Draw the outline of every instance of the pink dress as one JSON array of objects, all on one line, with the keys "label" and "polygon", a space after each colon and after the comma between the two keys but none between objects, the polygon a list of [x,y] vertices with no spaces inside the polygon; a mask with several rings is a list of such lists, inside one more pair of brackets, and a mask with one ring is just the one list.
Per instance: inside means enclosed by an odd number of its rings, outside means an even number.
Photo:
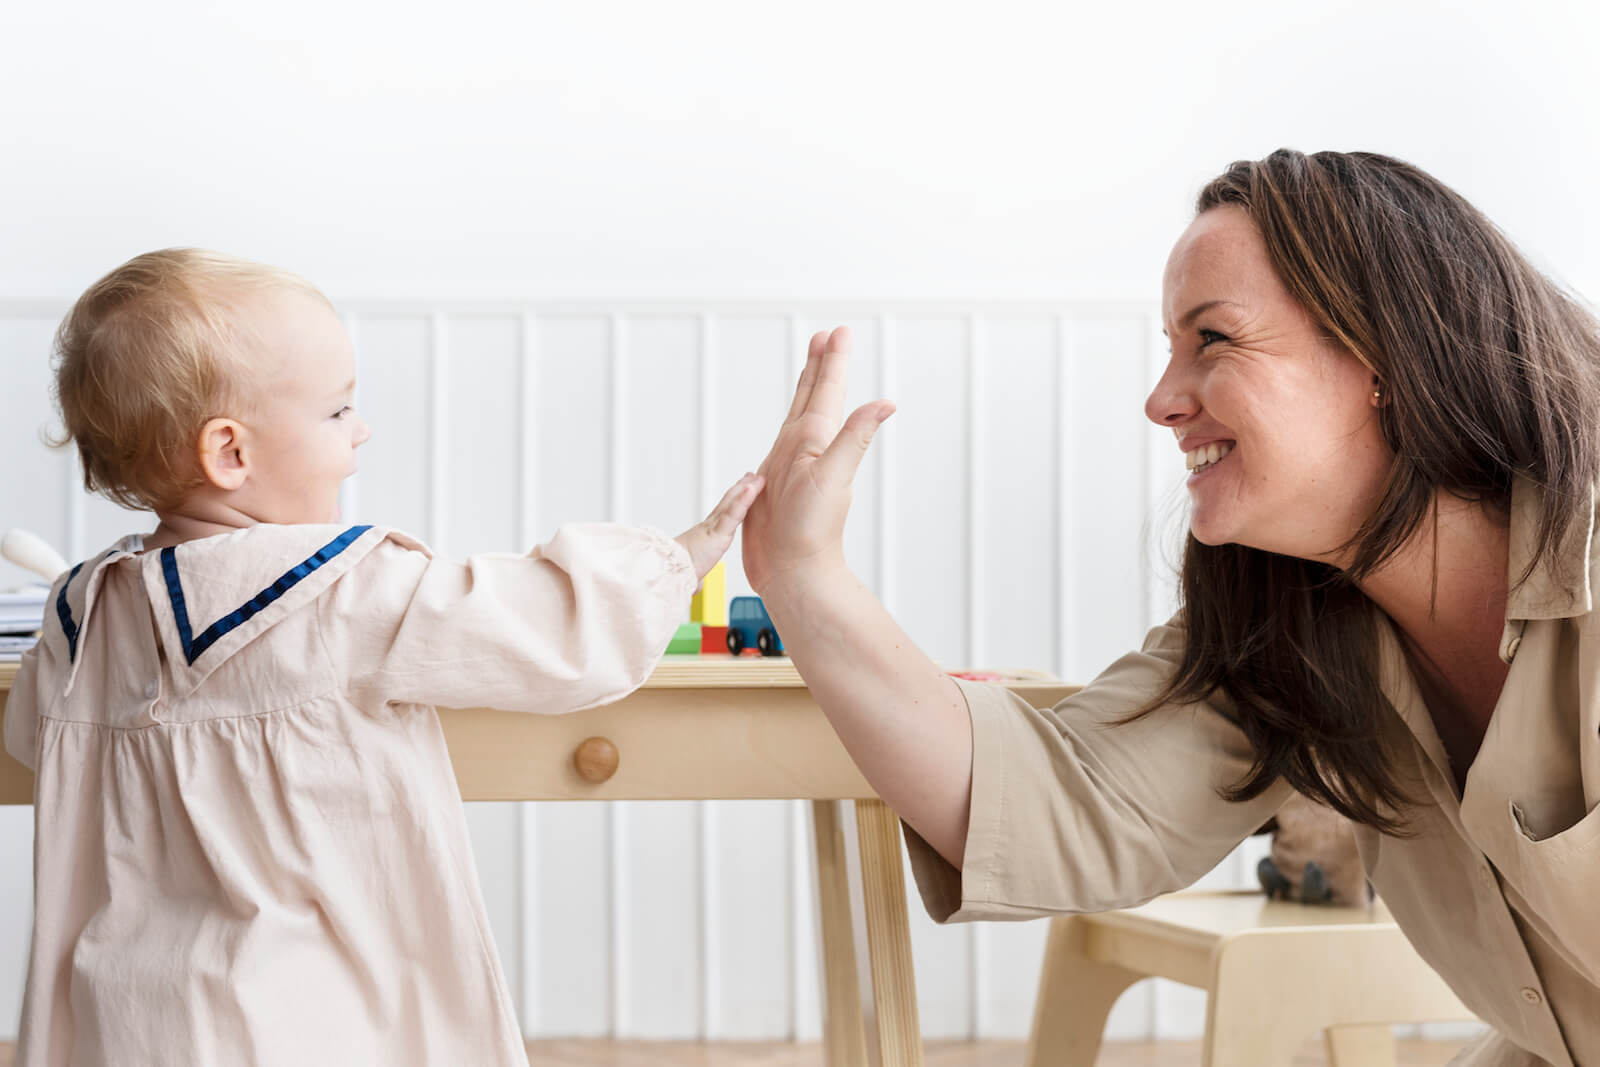
[{"label": "pink dress", "polygon": [[689,556],[675,541],[648,530],[603,525],[567,527],[530,556],[481,555],[460,563],[433,559],[414,539],[375,527],[261,526],[145,553],[133,536],[57,579],[40,645],[24,659],[5,712],[5,747],[36,772],[35,914],[17,1061],[19,1067],[106,1064],[312,1067],[321,1064],[526,1064],[526,1055],[485,916],[459,794],[434,707],[438,705],[559,713],[617,700],[640,684],[665,648],[696,584]]}]

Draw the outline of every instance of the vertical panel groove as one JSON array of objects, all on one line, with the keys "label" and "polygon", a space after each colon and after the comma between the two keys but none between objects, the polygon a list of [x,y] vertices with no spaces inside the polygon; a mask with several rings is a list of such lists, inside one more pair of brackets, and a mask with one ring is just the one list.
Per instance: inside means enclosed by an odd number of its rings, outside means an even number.
[{"label": "vertical panel groove", "polygon": [[[806,801],[789,801],[788,821],[789,855],[786,944],[789,954],[788,998],[789,1012],[789,1040],[801,1040],[808,1021],[804,1016],[800,993],[804,979],[800,934],[804,921],[802,910],[809,899],[803,850],[808,847]],[[776,412],[787,413],[807,355],[808,343],[804,322],[797,313],[786,315],[788,346],[788,374]]]},{"label": "vertical panel groove", "polygon": [[445,494],[448,472],[446,453],[448,430],[448,340],[446,316],[441,311],[430,314],[429,375],[428,443],[429,465],[427,492],[427,509],[428,541],[435,551],[445,554],[449,553]]},{"label": "vertical panel groove", "polygon": [[[700,941],[700,966],[698,1035],[702,1041],[720,1036],[720,930],[717,924],[722,913],[715,865],[719,844],[716,807],[711,802],[701,801],[697,803]],[[695,420],[698,450],[698,515],[706,514],[716,501],[712,467],[715,450],[715,342],[712,316],[703,313],[699,318],[698,408]]]},{"label": "vertical panel groove", "polygon": [[801,1016],[801,990],[803,981],[800,934],[803,922],[802,910],[808,898],[806,882],[806,849],[810,838],[808,823],[809,806],[806,801],[792,800],[787,802],[788,865],[788,891],[786,905],[786,944],[789,966],[788,982],[789,1028],[787,1040],[800,1041],[805,1022]]},{"label": "vertical panel groove", "polygon": [[[351,403],[357,412],[362,411],[361,386],[363,361],[360,340],[360,322],[354,314],[344,313],[341,317],[345,331],[350,341],[354,358],[356,387]],[[358,472],[340,484],[340,503],[341,519],[347,522],[360,520],[360,476]]]},{"label": "vertical panel groove", "polygon": [[[629,942],[626,890],[630,880],[627,859],[627,802],[612,802],[605,806],[610,859],[609,888],[611,934],[610,947],[611,1036],[626,1037],[631,1023],[627,982]],[[624,407],[626,384],[626,323],[621,314],[612,314],[610,318],[611,386],[609,396],[609,426],[610,442],[608,478],[608,520],[621,522],[624,511],[624,421]]]},{"label": "vertical panel groove", "polygon": [[1056,593],[1057,661],[1055,670],[1058,677],[1069,678],[1076,670],[1072,649],[1076,634],[1076,609],[1073,573],[1072,523],[1074,499],[1073,459],[1069,449],[1068,415],[1075,392],[1073,377],[1073,349],[1071,329],[1067,316],[1061,315],[1056,318],[1056,407],[1055,430],[1056,490],[1055,527],[1056,537]]},{"label": "vertical panel groove", "polygon": [[[517,486],[516,551],[529,552],[538,535],[538,465],[536,416],[538,396],[536,315],[525,310],[520,317],[519,381],[519,453]],[[519,927],[521,938],[522,1027],[525,1035],[539,1032],[543,1022],[538,992],[542,972],[539,933],[540,906],[536,860],[539,843],[538,809],[533,803],[519,803],[517,813],[521,892],[519,896]]]},{"label": "vertical panel groove", "polygon": [[[1156,498],[1160,480],[1156,471],[1158,455],[1153,443],[1159,438],[1148,425],[1143,440],[1142,482],[1145,519],[1145,560],[1139,571],[1144,607],[1144,624],[1146,628],[1158,623],[1156,602],[1158,585],[1154,577],[1154,569],[1161,557],[1159,509]],[[1157,322],[1145,316],[1142,320],[1145,373],[1143,397],[1147,397],[1158,379],[1163,339]],[[1162,1033],[1163,1008],[1169,1003],[1175,986],[1159,979],[1151,984],[1145,1004],[1145,1040],[1156,1040]]]},{"label": "vertical panel groove", "polygon": [[[804,979],[800,932],[804,923],[802,912],[810,898],[804,856],[809,842],[807,801],[789,801],[789,860],[787,934],[790,970],[788,991],[790,1040],[800,1040],[809,1020],[803,1017],[800,993]],[[789,345],[789,374],[778,412],[787,412],[806,357],[808,341],[800,315],[791,313],[787,317]]]},{"label": "vertical panel groove", "polygon": [[[875,442],[878,467],[877,531],[876,550],[877,594],[880,601],[892,615],[894,610],[894,586],[890,566],[890,547],[893,538],[894,474],[893,462],[894,448],[893,434],[880,434]],[[886,313],[879,318],[879,396],[892,399],[895,383],[895,319]]]},{"label": "vertical panel groove", "polygon": [[[987,599],[983,585],[984,573],[983,475],[985,422],[984,417],[984,364],[986,335],[978,315],[968,315],[967,320],[967,445],[966,474],[967,488],[966,663],[975,668],[988,666],[982,633]],[[988,984],[984,966],[989,940],[986,925],[967,924],[969,999],[968,1039],[977,1039],[986,1029]]]},{"label": "vertical panel groove", "polygon": [[[1164,452],[1158,452],[1153,444],[1162,437],[1162,430],[1145,434],[1144,493],[1147,530],[1147,561],[1141,572],[1145,588],[1146,626],[1152,626],[1164,620],[1169,607],[1161,593],[1166,581],[1156,581],[1156,567],[1165,565],[1160,486],[1164,480],[1161,473]],[[1164,368],[1162,356],[1166,345],[1159,318],[1147,317],[1143,320],[1146,355],[1145,397],[1153,390]]]}]

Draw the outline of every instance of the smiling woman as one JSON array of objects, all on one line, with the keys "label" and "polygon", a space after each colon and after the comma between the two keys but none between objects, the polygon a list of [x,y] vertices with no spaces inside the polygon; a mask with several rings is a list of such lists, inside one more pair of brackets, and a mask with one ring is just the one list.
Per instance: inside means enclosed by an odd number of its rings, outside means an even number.
[{"label": "smiling woman", "polygon": [[1040,712],[986,686],[949,679],[916,648],[846,567],[840,543],[853,473],[891,407],[880,400],[841,418],[850,337],[817,334],[790,413],[762,469],[768,485],[745,525],[744,561],[796,664],[863,773],[908,824],[913,867],[928,911],[938,922],[1117,909],[1194,882],[1298,789],[1355,818],[1366,872],[1413,944],[1474,1012],[1495,1027],[1458,1062],[1503,1065],[1600,1063],[1600,928],[1592,921],[1592,887],[1600,881],[1600,641],[1590,620],[1594,485],[1600,466],[1600,329],[1591,315],[1535,270],[1479,212],[1424,172],[1387,156],[1283,151],[1233,166],[1206,187],[1166,266],[1163,305],[1172,358],[1145,406],[1148,418],[1173,432],[1188,469],[1191,512],[1178,615],[1071,698]]}]

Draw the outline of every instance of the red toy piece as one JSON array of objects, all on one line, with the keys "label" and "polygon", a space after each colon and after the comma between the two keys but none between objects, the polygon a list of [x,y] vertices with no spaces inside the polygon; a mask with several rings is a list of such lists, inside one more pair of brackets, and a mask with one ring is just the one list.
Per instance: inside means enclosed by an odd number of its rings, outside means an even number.
[{"label": "red toy piece", "polygon": [[727,636],[728,626],[702,625],[701,634],[700,654],[726,653],[727,649]]}]

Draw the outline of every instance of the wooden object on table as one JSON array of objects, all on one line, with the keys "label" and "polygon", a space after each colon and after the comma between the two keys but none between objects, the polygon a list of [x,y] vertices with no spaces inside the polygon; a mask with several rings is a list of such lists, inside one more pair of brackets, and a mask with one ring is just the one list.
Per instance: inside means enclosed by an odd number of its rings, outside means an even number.
[{"label": "wooden object on table", "polygon": [[[898,818],[872,792],[786,657],[666,656],[641,688],[616,703],[566,715],[531,715],[484,709],[440,709],[439,715],[463,800],[605,800],[795,798],[811,800],[817,855],[825,1037],[829,1067],[922,1067]],[[0,803],[32,803],[32,775],[0,751]],[[1009,685],[1039,707],[1052,705],[1076,688],[1032,677]],[[0,719],[16,666],[0,663]],[[609,746],[616,759],[609,775],[593,781],[582,767],[598,775],[609,759],[597,741]],[[854,801],[855,819],[843,818],[839,801]]]},{"label": "wooden object on table", "polygon": [[1287,1064],[1301,1043],[1323,1030],[1330,1064],[1336,1067],[1378,1067],[1395,1063],[1391,1023],[1474,1019],[1445,984],[1418,956],[1380,902],[1365,908],[1337,908],[1268,900],[1258,891],[1174,893],[1129,910],[1052,918],[1026,1059],[1028,1067],[1087,1067],[1096,1061],[1107,1016],[1119,995],[1137,980],[1158,976],[1209,991],[1203,1066],[1248,1067]]}]

